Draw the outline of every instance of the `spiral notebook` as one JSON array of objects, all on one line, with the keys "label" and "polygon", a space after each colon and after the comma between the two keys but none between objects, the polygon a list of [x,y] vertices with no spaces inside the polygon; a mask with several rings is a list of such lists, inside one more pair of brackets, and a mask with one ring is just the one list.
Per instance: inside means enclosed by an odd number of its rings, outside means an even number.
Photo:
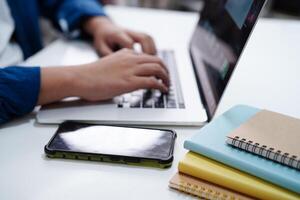
[{"label": "spiral notebook", "polygon": [[[246,122],[259,112],[262,110],[260,109],[244,105],[237,105],[230,109],[220,116],[216,118],[202,128],[193,136],[185,141],[184,144],[185,149],[192,151],[229,166],[265,180],[282,187],[300,194],[300,175],[299,170],[281,164],[249,152],[234,148],[225,142],[228,135],[237,128]],[[299,139],[295,141],[299,143]],[[284,200],[288,198],[280,198]],[[273,197],[268,199],[274,199]]]},{"label": "spiral notebook", "polygon": [[229,134],[226,141],[227,143],[236,147],[261,156],[280,163],[291,167],[300,170],[300,119],[293,118],[285,115],[265,110],[261,110],[247,121],[240,126]]},{"label": "spiral notebook", "polygon": [[169,183],[169,187],[201,198],[210,199],[234,200],[253,200],[255,199],[244,195],[222,187],[194,177],[181,173],[176,173],[172,178]]}]

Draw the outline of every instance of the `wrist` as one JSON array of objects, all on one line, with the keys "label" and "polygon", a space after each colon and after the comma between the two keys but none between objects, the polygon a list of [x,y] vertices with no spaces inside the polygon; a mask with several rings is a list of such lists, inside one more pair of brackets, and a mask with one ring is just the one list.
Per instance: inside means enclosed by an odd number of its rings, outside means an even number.
[{"label": "wrist", "polygon": [[68,93],[69,97],[82,97],[82,95],[87,87],[88,83],[88,81],[84,76],[84,68],[87,66],[85,65],[80,65],[76,66],[72,66],[67,68],[66,71],[68,74],[65,81],[66,87],[68,90],[67,95]]},{"label": "wrist", "polygon": [[92,36],[94,36],[97,32],[99,30],[103,29],[105,26],[113,24],[112,23],[112,22],[108,17],[104,16],[94,16],[96,17],[91,17],[87,19],[83,25],[83,27],[84,31]]},{"label": "wrist", "polygon": [[73,72],[72,67],[44,67],[46,68],[41,68],[41,85],[38,103],[40,105],[46,104],[61,100],[62,99],[67,97],[76,96],[76,81],[77,83],[76,73]]},{"label": "wrist", "polygon": [[79,97],[85,99],[86,96],[88,91],[91,91],[91,88],[93,88],[93,82],[90,78],[90,74],[92,73],[93,63],[91,63],[87,64],[70,67],[70,72],[67,85],[69,86],[69,94],[73,97]]}]

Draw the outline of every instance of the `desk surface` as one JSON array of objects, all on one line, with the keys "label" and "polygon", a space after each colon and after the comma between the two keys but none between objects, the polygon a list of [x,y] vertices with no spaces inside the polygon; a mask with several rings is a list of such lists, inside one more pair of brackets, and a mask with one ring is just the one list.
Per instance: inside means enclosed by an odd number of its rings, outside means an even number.
[{"label": "desk surface", "polygon": [[[165,170],[95,162],[47,159],[44,154],[43,148],[55,131],[57,126],[40,125],[35,123],[35,113],[2,126],[0,130],[0,156],[1,160],[0,171],[0,199],[11,200],[15,199],[30,200],[53,199],[58,200],[75,199],[142,199],[193,199],[193,197],[168,189],[168,181],[177,170],[177,164],[186,152],[183,148],[183,141],[199,130],[199,128],[177,127],[178,136],[175,147],[175,159],[172,167]],[[299,96],[300,82],[297,78],[299,72],[297,54],[300,49],[300,42],[296,43],[291,39],[299,40],[300,24],[292,22],[261,20],[245,53],[233,77],[218,109],[218,114],[233,105],[241,102],[256,106],[268,108],[300,117]],[[116,22],[130,28],[145,31],[154,35],[159,48],[172,47],[187,41],[197,20],[197,15],[193,13],[185,13],[108,7],[108,12]],[[38,61],[42,64],[52,64],[60,61],[55,59],[55,56],[60,56],[62,60],[64,54],[57,53],[64,50],[54,49],[62,43],[57,43],[47,50],[51,59],[45,60],[31,59],[32,64]],[[276,46],[280,42],[280,49]],[[263,72],[258,74],[259,69]]]}]

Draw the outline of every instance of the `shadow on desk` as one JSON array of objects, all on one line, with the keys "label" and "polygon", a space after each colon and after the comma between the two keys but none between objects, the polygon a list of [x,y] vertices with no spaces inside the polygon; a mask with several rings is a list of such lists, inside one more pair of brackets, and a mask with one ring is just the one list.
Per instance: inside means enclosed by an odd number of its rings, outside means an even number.
[{"label": "shadow on desk", "polygon": [[33,112],[23,117],[20,117],[15,119],[0,126],[0,129],[2,129],[14,127],[20,126],[20,125],[28,123],[32,120],[35,120],[35,115],[37,115]]}]

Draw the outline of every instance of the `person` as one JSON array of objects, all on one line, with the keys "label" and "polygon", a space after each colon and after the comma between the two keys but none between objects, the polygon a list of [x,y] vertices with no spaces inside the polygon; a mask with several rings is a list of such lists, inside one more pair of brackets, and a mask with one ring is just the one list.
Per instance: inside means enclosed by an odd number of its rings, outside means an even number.
[{"label": "person", "polygon": [[[43,105],[58,101],[64,98],[76,96],[89,101],[95,101],[106,100],[118,95],[140,89],[157,89],[167,93],[169,84],[168,72],[162,61],[156,55],[156,48],[153,39],[148,35],[122,28],[114,24],[105,13],[100,3],[96,0],[5,0],[0,2],[0,99],[0,125],[12,119],[26,114],[32,111],[36,105]],[[39,14],[51,20],[55,27],[69,37],[91,37],[95,48],[103,57],[97,61],[83,65],[42,67],[38,66],[26,67],[16,66],[17,63],[29,57],[42,49],[42,41],[39,26]],[[136,53],[132,50],[134,43],[140,43],[143,53]],[[122,49],[114,53],[115,48]]]}]

